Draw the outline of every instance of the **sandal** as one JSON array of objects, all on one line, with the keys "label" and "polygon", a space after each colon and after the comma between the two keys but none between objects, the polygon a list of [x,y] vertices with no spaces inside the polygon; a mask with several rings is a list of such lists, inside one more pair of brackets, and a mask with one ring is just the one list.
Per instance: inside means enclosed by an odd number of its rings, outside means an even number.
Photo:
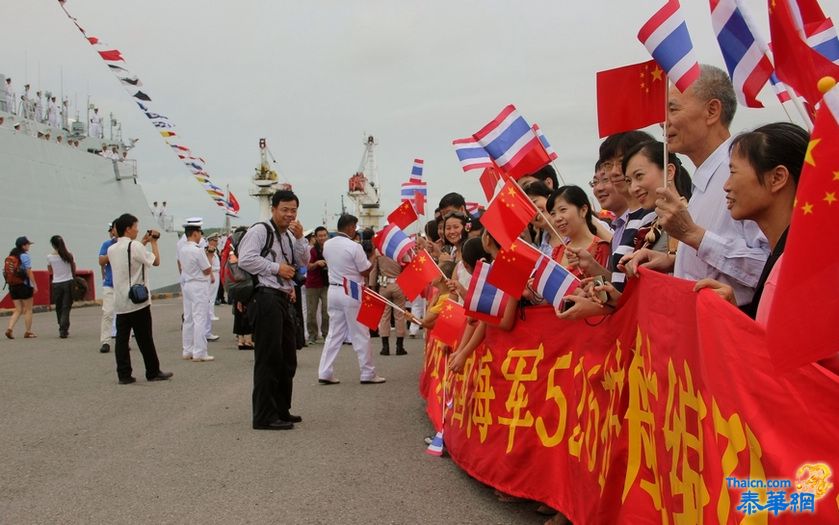
[{"label": "sandal", "polygon": [[24,335],[24,338],[35,338],[38,336],[33,332],[26,331]]},{"label": "sandal", "polygon": [[9,339],[14,339],[13,332],[14,331],[10,328],[5,331],[5,336]]}]

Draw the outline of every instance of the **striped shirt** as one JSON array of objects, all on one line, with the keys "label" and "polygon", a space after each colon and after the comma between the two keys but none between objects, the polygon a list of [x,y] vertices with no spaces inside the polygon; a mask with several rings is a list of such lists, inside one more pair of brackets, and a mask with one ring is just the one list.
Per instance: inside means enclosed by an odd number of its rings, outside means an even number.
[{"label": "striped shirt", "polygon": [[654,211],[652,211],[641,208],[632,212],[626,211],[614,222],[615,230],[615,234],[612,240],[612,254],[609,260],[609,268],[612,272],[611,282],[617,290],[622,291],[625,285],[626,274],[617,269],[617,264],[623,256],[634,251],[635,238],[638,230],[649,226],[657,217]]}]

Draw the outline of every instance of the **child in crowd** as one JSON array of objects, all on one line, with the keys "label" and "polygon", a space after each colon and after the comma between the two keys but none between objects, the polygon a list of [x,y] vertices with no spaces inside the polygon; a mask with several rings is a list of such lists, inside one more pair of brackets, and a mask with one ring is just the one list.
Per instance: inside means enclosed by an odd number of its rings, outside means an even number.
[{"label": "child in crowd", "polygon": [[428,308],[426,315],[422,318],[418,318],[410,312],[406,312],[407,320],[429,330],[433,328],[445,302],[450,296],[449,290],[447,282],[452,276],[455,266],[454,262],[450,261],[445,261],[438,264],[443,274],[432,282],[432,285],[436,291],[436,296],[431,307]]}]

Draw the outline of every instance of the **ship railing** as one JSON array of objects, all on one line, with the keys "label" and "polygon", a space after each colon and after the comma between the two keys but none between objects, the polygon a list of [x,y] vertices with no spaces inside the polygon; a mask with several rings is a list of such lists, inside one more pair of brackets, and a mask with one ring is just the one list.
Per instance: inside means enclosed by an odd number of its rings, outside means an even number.
[{"label": "ship railing", "polygon": [[137,173],[137,167],[135,159],[112,160],[114,167],[115,177],[117,181],[129,179],[133,179],[136,183]]}]

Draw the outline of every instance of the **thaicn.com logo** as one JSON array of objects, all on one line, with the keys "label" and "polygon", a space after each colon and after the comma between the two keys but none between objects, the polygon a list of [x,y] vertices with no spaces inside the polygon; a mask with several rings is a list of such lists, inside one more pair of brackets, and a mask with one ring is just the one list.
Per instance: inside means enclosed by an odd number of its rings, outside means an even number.
[{"label": "thaicn.com logo", "polygon": [[818,500],[826,496],[834,488],[831,480],[832,472],[829,466],[824,463],[807,463],[798,468],[794,479],[787,478],[767,479],[736,478],[732,477],[725,478],[728,490],[742,490],[736,510],[746,515],[751,515],[763,513],[770,513],[776,515],[786,512],[795,513],[815,513]]}]

